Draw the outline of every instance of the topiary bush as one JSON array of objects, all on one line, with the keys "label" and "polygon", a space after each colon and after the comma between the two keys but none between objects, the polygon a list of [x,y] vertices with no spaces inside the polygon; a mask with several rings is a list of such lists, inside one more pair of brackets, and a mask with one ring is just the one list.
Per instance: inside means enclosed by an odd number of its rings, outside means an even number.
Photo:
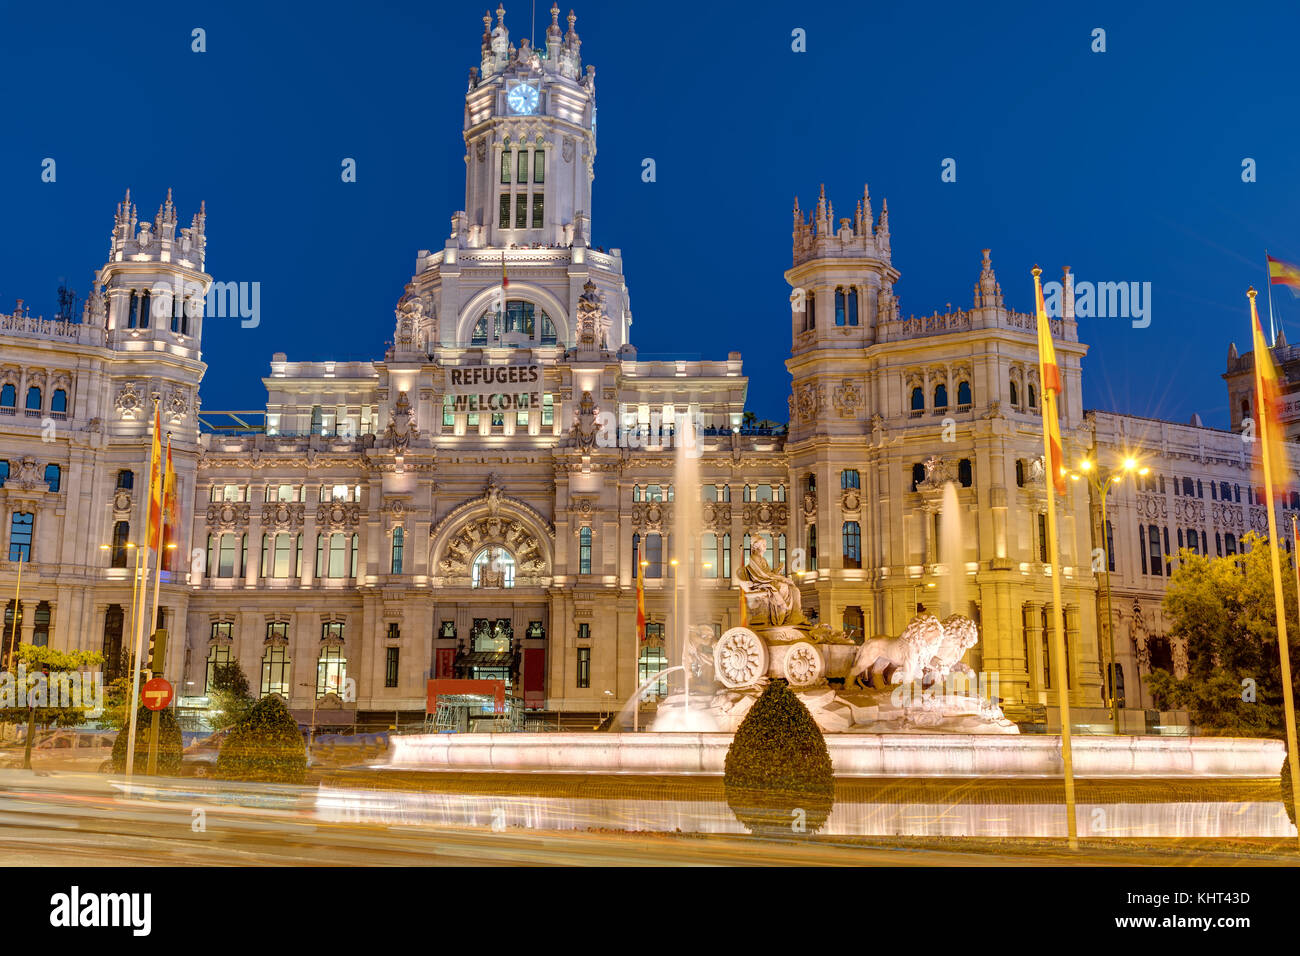
[{"label": "topiary bush", "polygon": [[[174,713],[171,709],[160,710],[160,737],[157,767],[158,775],[177,776],[181,772],[183,744],[181,731]],[[137,731],[133,773],[144,774],[147,770],[147,760],[153,712],[142,706],[137,711]],[[115,739],[110,759],[112,773],[124,773],[126,766],[126,753],[129,740],[129,724],[122,727]]]},{"label": "topiary bush", "polygon": [[823,735],[808,710],[783,680],[772,680],[754,704],[737,729],[725,760],[724,783],[728,804],[740,822],[755,835],[784,836],[814,834],[825,824],[834,800],[834,778],[830,757]]},{"label": "topiary bush", "polygon": [[275,695],[267,695],[256,702],[244,717],[229,731],[218,754],[215,776],[222,779],[301,783],[306,777],[306,747],[298,725],[281,698]]}]

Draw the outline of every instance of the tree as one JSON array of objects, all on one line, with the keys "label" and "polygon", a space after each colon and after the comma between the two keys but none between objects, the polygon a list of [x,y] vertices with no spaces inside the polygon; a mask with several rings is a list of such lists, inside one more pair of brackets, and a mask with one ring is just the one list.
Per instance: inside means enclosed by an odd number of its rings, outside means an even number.
[{"label": "tree", "polygon": [[241,667],[237,663],[231,662],[215,666],[208,696],[210,703],[209,721],[215,732],[238,723],[248,713],[254,702],[247,679]]},{"label": "tree", "polygon": [[215,775],[222,779],[302,783],[306,773],[306,748],[299,726],[280,697],[272,694],[259,699],[228,733],[218,755]]},{"label": "tree", "polygon": [[[158,757],[157,770],[159,775],[178,776],[182,767],[183,738],[175,713],[170,707],[160,711]],[[143,774],[147,772],[147,761],[151,732],[153,711],[141,706],[137,710],[136,741],[134,759],[134,773]],[[126,765],[126,753],[130,735],[127,727],[122,726],[115,740],[110,759],[113,773],[123,773]]]},{"label": "tree", "polygon": [[829,753],[823,735],[807,709],[783,680],[771,681],[738,727],[724,762],[724,784],[728,804],[739,820],[755,835],[784,835],[814,833],[824,825],[834,801],[834,777]]},{"label": "tree", "polygon": [[104,656],[97,652],[76,650],[62,651],[41,645],[19,644],[16,652],[17,674],[6,673],[0,676],[0,722],[27,724],[24,766],[30,768],[30,757],[36,726],[54,725],[64,727],[78,726],[86,719],[100,717],[104,702],[101,667]]},{"label": "tree", "polygon": [[[1152,671],[1147,684],[1161,709],[1186,709],[1200,734],[1281,737],[1285,732],[1271,560],[1267,539],[1251,531],[1241,539],[1243,553],[1218,559],[1181,550],[1163,602],[1171,639],[1187,641],[1187,675],[1180,679],[1162,668]],[[1284,563],[1282,576],[1284,609],[1288,621],[1296,621],[1296,585],[1294,571]],[[1300,660],[1292,653],[1293,677]]]}]

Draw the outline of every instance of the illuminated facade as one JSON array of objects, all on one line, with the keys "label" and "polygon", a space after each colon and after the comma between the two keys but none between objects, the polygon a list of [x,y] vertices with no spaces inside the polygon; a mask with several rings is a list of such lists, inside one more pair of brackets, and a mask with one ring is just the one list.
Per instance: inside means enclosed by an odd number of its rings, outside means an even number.
[{"label": "illuminated facade", "polygon": [[[283,694],[299,716],[329,726],[423,714],[428,677],[500,678],[534,711],[590,714],[610,710],[663,665],[675,575],[698,577],[705,600],[691,621],[721,630],[740,622],[733,576],[760,535],[773,562],[800,570],[805,606],[833,625],[896,635],[918,609],[969,612],[984,628],[976,665],[996,673],[1008,709],[1056,701],[1045,629],[1052,594],[1045,560],[1045,491],[1034,319],[1008,309],[986,250],[970,309],[904,319],[899,310],[886,204],[877,218],[865,190],[851,218],[838,219],[824,195],[807,217],[796,205],[792,269],[789,431],[746,423],[747,382],[738,351],[715,361],[640,361],[631,342],[632,313],[620,250],[593,247],[590,208],[596,146],[595,68],[583,65],[572,15],[563,31],[555,7],[543,50],[512,45],[502,17],[486,18],[480,64],[471,71],[465,102],[466,198],[441,249],[422,250],[395,313],[392,345],[380,359],[302,362],[272,355],[261,421],[198,415],[205,274],[202,211],[178,235],[170,195],[153,222],[139,221],[129,197],[118,208],[110,254],[80,323],[0,315],[0,460],[4,521],[0,587],[11,593],[23,558],[21,640],[106,650],[114,672],[129,641],[133,544],[141,535],[153,399],[172,438],[182,498],[179,547],[163,575],[161,618],[174,634],[168,669],[185,699],[202,697],[215,664],[238,660],[255,692]],[[1053,328],[1063,372],[1062,425],[1069,460],[1139,454],[1157,482],[1111,492],[1113,618],[1129,707],[1142,701],[1136,667],[1162,663],[1164,554],[1195,529],[1198,546],[1212,550],[1261,518],[1249,491],[1250,450],[1234,433],[1082,410],[1078,328],[1068,304]],[[1105,645],[1098,635],[1100,516],[1082,481],[1059,505],[1071,699],[1082,708],[1101,706]],[[685,419],[697,426],[703,538],[690,548],[673,541],[674,465]],[[942,563],[938,530],[945,483],[952,481],[963,521],[960,568]],[[645,561],[650,642],[635,639],[635,569]],[[943,595],[954,570],[964,579],[957,608]],[[1158,523],[1162,573],[1148,558]]]}]

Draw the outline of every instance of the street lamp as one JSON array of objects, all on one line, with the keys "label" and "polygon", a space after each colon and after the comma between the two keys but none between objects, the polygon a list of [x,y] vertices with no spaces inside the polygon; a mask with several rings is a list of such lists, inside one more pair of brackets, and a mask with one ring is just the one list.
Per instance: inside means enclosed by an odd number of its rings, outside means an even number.
[{"label": "street lamp", "polygon": [[1071,480],[1077,481],[1082,476],[1096,493],[1100,502],[1103,557],[1103,583],[1109,655],[1108,667],[1105,678],[1108,706],[1110,710],[1114,735],[1120,735],[1119,712],[1115,683],[1116,659],[1109,579],[1110,552],[1107,519],[1107,498],[1110,488],[1129,475],[1146,476],[1150,469],[1142,465],[1132,456],[1125,456],[1117,469],[1106,472],[1096,466],[1094,462],[1086,458],[1079,463],[1078,472],[1068,473]]}]

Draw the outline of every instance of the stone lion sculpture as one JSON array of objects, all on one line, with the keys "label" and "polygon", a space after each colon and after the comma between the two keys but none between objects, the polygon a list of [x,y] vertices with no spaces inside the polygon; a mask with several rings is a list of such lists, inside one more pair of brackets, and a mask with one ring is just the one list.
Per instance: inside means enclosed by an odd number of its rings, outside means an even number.
[{"label": "stone lion sculpture", "polygon": [[935,682],[943,681],[952,672],[972,673],[971,668],[960,660],[966,652],[978,643],[978,630],[973,620],[960,615],[951,615],[942,622],[943,638],[936,652],[924,669],[927,675]]},{"label": "stone lion sculpture", "polygon": [[910,683],[921,678],[925,669],[938,653],[945,636],[943,626],[935,616],[926,614],[914,617],[898,638],[874,638],[865,642],[857,653],[845,681],[845,687],[852,687],[856,683],[870,684],[877,673],[893,684]]}]

